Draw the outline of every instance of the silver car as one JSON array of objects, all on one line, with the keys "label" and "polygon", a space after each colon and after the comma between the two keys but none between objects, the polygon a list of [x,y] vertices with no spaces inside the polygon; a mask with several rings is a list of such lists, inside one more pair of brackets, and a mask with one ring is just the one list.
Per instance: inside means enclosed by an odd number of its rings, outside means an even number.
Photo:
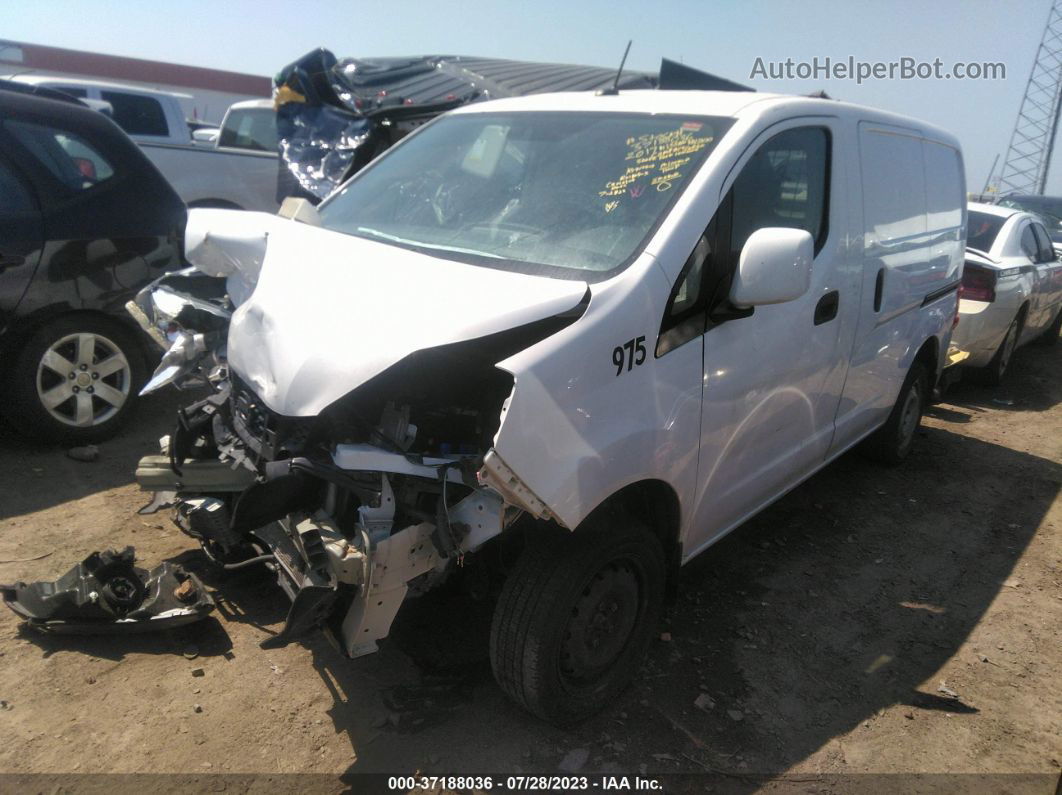
[{"label": "silver car", "polygon": [[958,321],[952,337],[952,347],[967,355],[963,365],[973,369],[977,379],[990,385],[999,385],[1018,346],[1038,338],[1050,343],[1057,342],[1062,321],[1062,264],[1057,259],[1049,236],[1041,220],[1034,214],[996,205],[969,203],[968,208],[967,246]]}]

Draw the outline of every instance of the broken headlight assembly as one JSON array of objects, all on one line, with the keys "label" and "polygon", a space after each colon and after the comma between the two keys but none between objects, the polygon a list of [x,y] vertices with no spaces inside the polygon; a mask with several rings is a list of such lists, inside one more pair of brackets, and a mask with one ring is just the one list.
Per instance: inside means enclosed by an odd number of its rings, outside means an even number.
[{"label": "broken headlight assembly", "polygon": [[225,339],[232,314],[231,303],[223,291],[224,281],[204,274],[192,267],[161,277],[140,291],[134,300],[126,305],[127,310],[150,338],[165,351],[159,365],[139,394],[149,394],[170,383],[180,388],[200,386],[209,381],[216,382],[223,378],[224,352]]}]

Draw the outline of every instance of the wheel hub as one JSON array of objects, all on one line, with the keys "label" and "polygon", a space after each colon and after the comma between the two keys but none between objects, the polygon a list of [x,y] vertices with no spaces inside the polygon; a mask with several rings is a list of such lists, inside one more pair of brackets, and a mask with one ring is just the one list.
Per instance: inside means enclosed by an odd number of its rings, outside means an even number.
[{"label": "wheel hub", "polygon": [[905,443],[912,439],[917,428],[919,419],[919,410],[921,398],[918,388],[912,388],[909,392],[904,404],[901,423],[902,432],[902,436]]},{"label": "wheel hub", "polygon": [[631,567],[624,562],[614,562],[599,571],[586,586],[573,608],[563,643],[561,669],[565,678],[574,683],[583,684],[593,681],[608,668],[623,651],[633,632],[637,621],[640,601],[640,589],[638,579]]},{"label": "wheel hub", "polygon": [[51,417],[65,425],[76,427],[90,427],[102,424],[112,418],[128,400],[132,384],[132,370],[126,356],[117,344],[105,336],[88,331],[64,336],[52,344],[45,352],[38,365],[36,381],[37,395],[41,405]]}]

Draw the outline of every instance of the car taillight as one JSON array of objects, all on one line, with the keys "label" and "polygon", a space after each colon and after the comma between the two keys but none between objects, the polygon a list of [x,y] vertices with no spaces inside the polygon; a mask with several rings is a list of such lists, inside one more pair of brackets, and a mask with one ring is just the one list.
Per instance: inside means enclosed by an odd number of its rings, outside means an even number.
[{"label": "car taillight", "polygon": [[990,302],[995,300],[996,275],[991,271],[966,264],[963,272],[961,297],[966,300]]}]

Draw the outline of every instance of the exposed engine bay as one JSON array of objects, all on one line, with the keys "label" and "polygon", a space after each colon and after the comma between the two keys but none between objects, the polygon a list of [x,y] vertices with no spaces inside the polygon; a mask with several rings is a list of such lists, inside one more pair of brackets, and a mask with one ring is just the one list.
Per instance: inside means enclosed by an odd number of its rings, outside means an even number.
[{"label": "exposed engine bay", "polygon": [[170,346],[145,393],[171,383],[181,388],[206,386],[210,394],[180,410],[175,431],[161,440],[159,455],[142,458],[136,473],[138,483],[156,497],[142,512],[171,509],[175,523],[218,565],[229,569],[261,564],[271,571],[292,602],[283,631],[264,642],[263,647],[282,645],[319,626],[332,635],[350,657],[375,651],[407,595],[421,594],[446,581],[523,515],[548,519],[549,511],[515,478],[491,447],[514,388],[514,377],[495,365],[573,322],[585,308],[588,294],[565,311],[534,318],[520,325],[408,352],[312,416],[289,416],[274,410],[229,362],[230,322],[246,310],[257,276],[268,237],[260,236],[261,249],[204,235],[189,246],[189,258],[201,265],[157,280],[128,309],[157,343]]}]

